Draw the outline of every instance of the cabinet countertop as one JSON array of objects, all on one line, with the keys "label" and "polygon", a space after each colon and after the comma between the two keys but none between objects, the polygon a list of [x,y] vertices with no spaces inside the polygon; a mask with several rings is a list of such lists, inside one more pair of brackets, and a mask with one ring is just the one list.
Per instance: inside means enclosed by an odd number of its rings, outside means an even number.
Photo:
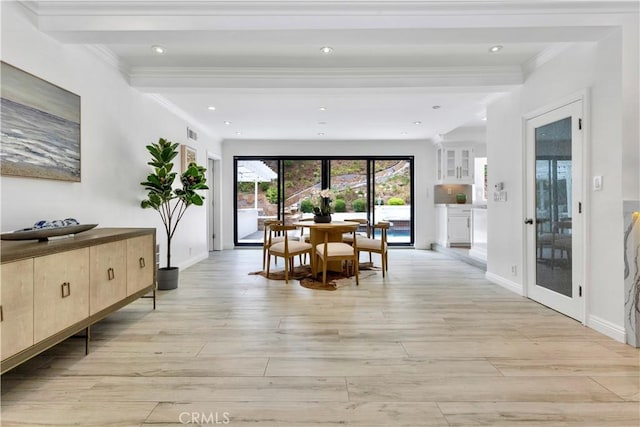
[{"label": "cabinet countertop", "polygon": [[482,204],[446,204],[438,203],[434,205],[437,207],[458,207],[462,208],[481,209],[486,209],[487,206]]},{"label": "cabinet countertop", "polygon": [[32,240],[17,241],[11,240],[3,240],[1,244],[0,262],[4,263],[34,257],[47,255],[57,253],[63,251],[67,251],[134,237],[155,233],[156,228],[97,228],[80,233],[67,238],[58,238],[43,242]]}]

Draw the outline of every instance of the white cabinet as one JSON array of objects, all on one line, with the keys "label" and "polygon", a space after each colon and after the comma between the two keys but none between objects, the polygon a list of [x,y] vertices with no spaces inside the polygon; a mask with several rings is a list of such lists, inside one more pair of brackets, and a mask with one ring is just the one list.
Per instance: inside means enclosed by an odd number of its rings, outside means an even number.
[{"label": "white cabinet", "polygon": [[470,245],[471,241],[471,213],[469,208],[461,209],[449,208],[447,229],[448,231],[448,246],[457,245]]},{"label": "white cabinet", "polygon": [[436,208],[436,227],[438,238],[438,244],[445,247],[458,246],[469,247],[471,242],[471,209],[469,206],[445,205],[438,205]]},{"label": "white cabinet", "polygon": [[449,183],[456,184],[473,184],[474,174],[473,168],[474,164],[473,149],[470,147],[451,147],[441,146],[437,149],[436,160],[436,177],[438,181],[445,184]]}]

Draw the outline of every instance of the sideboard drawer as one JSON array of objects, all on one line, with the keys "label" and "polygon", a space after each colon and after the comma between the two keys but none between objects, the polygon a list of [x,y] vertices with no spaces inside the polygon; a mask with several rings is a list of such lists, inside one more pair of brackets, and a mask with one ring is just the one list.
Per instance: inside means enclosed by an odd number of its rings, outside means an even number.
[{"label": "sideboard drawer", "polygon": [[89,316],[89,248],[79,249],[36,258],[34,260],[34,338],[36,342],[44,339],[76,323],[81,321]]},{"label": "sideboard drawer", "polygon": [[0,292],[0,323],[1,345],[0,350],[1,360],[11,356],[33,345],[34,341],[33,306],[33,258],[1,265]]},{"label": "sideboard drawer", "polygon": [[155,283],[154,274],[156,266],[154,236],[149,235],[127,239],[127,295],[130,295]]}]

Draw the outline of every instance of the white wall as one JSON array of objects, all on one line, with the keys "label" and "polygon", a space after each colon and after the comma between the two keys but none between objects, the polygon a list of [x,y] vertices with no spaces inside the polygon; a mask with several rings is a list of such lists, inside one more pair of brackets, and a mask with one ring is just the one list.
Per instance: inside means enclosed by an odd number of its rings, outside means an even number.
[{"label": "white wall", "polygon": [[[2,60],[81,96],[81,183],[75,183],[38,179],[2,176],[1,181],[2,218],[1,231],[9,231],[32,226],[38,219],[61,219],[73,217],[84,223],[98,223],[100,227],[119,226],[156,227],[163,254],[166,247],[161,221],[156,211],[140,209],[139,204],[146,194],[140,184],[151,169],[145,164],[149,159],[145,146],[163,137],[179,143],[186,143],[186,127],[198,128],[174,115],[151,98],[130,87],[121,74],[86,47],[73,45],[63,45],[36,30],[24,15],[18,4],[2,2]],[[185,215],[173,242],[173,264],[184,267],[207,255],[206,228],[206,208],[191,208]],[[198,150],[198,163],[206,165],[206,151],[220,153],[220,143],[209,139],[201,129],[199,142],[187,142]]]},{"label": "white wall", "polygon": [[[401,141],[281,141],[225,140],[222,145],[223,157],[223,182],[233,183],[233,156],[274,156],[281,155],[304,156],[382,156],[386,155],[397,156],[414,156],[414,173],[415,185],[414,192],[415,214],[415,247],[425,249],[429,247],[430,243],[435,241],[434,228],[434,216],[433,187],[435,183],[435,148],[430,141],[423,140]],[[232,185],[227,185],[223,190],[223,203],[225,207],[222,227],[223,233],[222,239],[224,249],[234,248],[233,237],[233,213],[234,199]]]},{"label": "white wall", "polygon": [[[637,66],[635,79],[622,80],[623,44],[622,32],[618,29],[598,43],[575,45],[531,74],[521,89],[506,95],[488,107],[487,152],[489,166],[489,189],[497,182],[504,181],[509,200],[505,203],[496,203],[489,198],[488,278],[521,290],[524,282],[520,273],[517,277],[511,276],[511,265],[518,265],[518,272],[523,272],[524,211],[523,206],[523,116],[584,89],[590,90],[590,111],[586,112],[587,149],[590,153],[590,161],[585,172],[589,183],[591,175],[603,175],[605,184],[602,191],[592,192],[588,184],[583,198],[591,242],[587,256],[585,284],[587,297],[587,324],[618,339],[624,323],[622,199],[624,187],[631,192],[636,191],[624,176],[628,172],[638,173],[637,145],[639,138],[636,125],[627,123],[625,117],[638,117],[637,103],[623,101],[623,93],[634,90],[637,97]],[[637,62],[638,41],[636,37],[634,49],[626,45],[626,61]],[[622,159],[629,151],[636,155],[634,165],[625,165]]]}]

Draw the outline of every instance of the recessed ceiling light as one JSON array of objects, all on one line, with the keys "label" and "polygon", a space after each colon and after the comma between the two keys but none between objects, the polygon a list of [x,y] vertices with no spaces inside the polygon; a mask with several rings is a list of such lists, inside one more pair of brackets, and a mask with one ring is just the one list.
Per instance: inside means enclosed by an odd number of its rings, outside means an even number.
[{"label": "recessed ceiling light", "polygon": [[241,133],[242,132],[238,131],[234,133],[237,135],[241,135]]},{"label": "recessed ceiling light", "polygon": [[166,53],[166,49],[164,47],[157,45],[153,45],[151,48],[152,51],[157,54],[162,54]]},{"label": "recessed ceiling light", "polygon": [[487,119],[486,115],[484,118],[483,116],[481,120],[483,121],[486,121]]},{"label": "recessed ceiling light", "polygon": [[325,111],[328,109],[325,107],[319,107],[319,111]]},{"label": "recessed ceiling light", "polygon": [[489,50],[489,52],[494,53],[496,53],[500,51],[503,47],[504,46],[498,45],[494,45],[496,46],[492,46]]},{"label": "recessed ceiling light", "polygon": [[439,105],[434,105],[433,104],[432,109],[436,110],[441,108],[441,106]]},{"label": "recessed ceiling light", "polygon": [[318,136],[322,136],[326,135],[322,132],[317,133]]},{"label": "recessed ceiling light", "polygon": [[415,125],[419,125],[423,123],[420,121],[415,121],[413,122]]},{"label": "recessed ceiling light", "polygon": [[401,132],[401,135],[408,135],[408,132]]},{"label": "recessed ceiling light", "polygon": [[208,106],[207,109],[211,111],[215,111],[216,109],[216,107],[214,106]]},{"label": "recessed ceiling light", "polygon": [[321,53],[326,54],[331,54],[333,52],[333,48],[332,48],[328,46],[325,46],[320,49]]},{"label": "recessed ceiling light", "polygon": [[224,121],[223,123],[226,125],[230,125],[232,123],[229,121]]}]

